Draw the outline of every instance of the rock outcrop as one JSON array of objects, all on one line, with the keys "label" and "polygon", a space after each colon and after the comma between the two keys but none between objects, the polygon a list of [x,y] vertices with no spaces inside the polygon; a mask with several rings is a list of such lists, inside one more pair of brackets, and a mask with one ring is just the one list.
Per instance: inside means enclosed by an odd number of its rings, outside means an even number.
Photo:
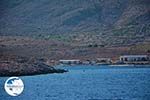
[{"label": "rock outcrop", "polygon": [[0,76],[17,76],[32,75],[44,74],[53,73],[63,73],[68,71],[61,69],[55,69],[54,67],[50,66],[47,65],[42,62],[35,61],[31,60],[33,61],[30,61],[26,59],[20,58],[16,58],[18,59],[8,60],[2,61],[1,59],[0,64]]}]

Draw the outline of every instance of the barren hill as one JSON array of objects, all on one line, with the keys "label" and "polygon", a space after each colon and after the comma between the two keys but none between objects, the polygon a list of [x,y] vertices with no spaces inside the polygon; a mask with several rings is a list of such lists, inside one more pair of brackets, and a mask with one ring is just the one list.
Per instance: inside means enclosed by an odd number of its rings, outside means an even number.
[{"label": "barren hill", "polygon": [[[85,44],[95,43],[99,45],[121,45],[126,44],[124,45],[139,43],[137,42],[149,41],[150,33],[150,0],[0,0],[0,35],[18,36],[19,35],[50,39],[56,39],[70,41],[76,41],[80,44],[84,45]],[[59,37],[57,34],[62,34]],[[55,34],[56,36],[51,36]]]}]

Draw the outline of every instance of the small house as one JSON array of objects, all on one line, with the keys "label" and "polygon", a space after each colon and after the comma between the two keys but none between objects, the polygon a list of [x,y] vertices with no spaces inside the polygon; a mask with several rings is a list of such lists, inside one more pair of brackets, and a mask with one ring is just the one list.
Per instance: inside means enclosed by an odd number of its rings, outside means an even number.
[{"label": "small house", "polygon": [[107,64],[111,64],[111,59],[109,58],[97,58],[96,63],[99,65]]},{"label": "small house", "polygon": [[76,59],[74,60],[59,60],[59,63],[62,64],[69,64],[67,65],[74,64],[80,64],[80,60]]},{"label": "small house", "polygon": [[147,55],[123,55],[125,56],[120,56],[120,62],[127,63],[140,64],[140,63],[143,64],[148,63],[150,59],[149,58]]}]

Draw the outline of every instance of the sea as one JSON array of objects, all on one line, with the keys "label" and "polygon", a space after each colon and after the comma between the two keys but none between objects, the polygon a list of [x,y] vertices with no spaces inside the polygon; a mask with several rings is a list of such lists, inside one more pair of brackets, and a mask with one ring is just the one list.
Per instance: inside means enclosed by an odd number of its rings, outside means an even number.
[{"label": "sea", "polygon": [[29,76],[22,76],[18,77],[21,78],[24,84],[24,89],[22,93],[18,96],[13,97],[13,96],[8,95],[5,91],[4,87],[5,81],[10,77],[0,77],[0,100],[150,100],[150,65],[144,66],[145,65],[129,66],[119,66],[99,65],[100,66],[94,65],[75,65],[73,66],[58,66],[56,67],[68,70],[68,72],[64,73],[45,74],[41,75]]}]

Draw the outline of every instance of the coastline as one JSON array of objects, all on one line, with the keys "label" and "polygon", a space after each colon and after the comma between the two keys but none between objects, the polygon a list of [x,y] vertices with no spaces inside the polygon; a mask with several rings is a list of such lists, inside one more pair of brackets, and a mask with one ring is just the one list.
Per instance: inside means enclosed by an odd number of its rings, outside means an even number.
[{"label": "coastline", "polygon": [[[38,71],[33,73],[25,73],[27,72],[21,73],[17,72],[7,73],[2,74],[4,73],[2,73],[1,72],[0,77],[5,77],[18,76],[27,76],[40,75],[48,74],[59,73],[64,73],[69,71],[62,69],[54,69],[56,70],[51,70],[42,72]],[[18,75],[18,73],[19,73],[19,74]]]},{"label": "coastline", "polygon": [[[88,63],[84,63],[78,60],[79,63],[77,63],[72,60],[70,60],[74,62],[71,64],[69,59],[69,63],[65,63],[66,64],[53,62],[46,63],[46,61],[42,59],[32,58],[17,56],[7,56],[3,55],[2,57],[1,55],[0,66],[0,77],[15,76],[23,76],[36,75],[45,74],[60,73],[64,73],[69,71],[64,69],[63,70],[63,66],[70,66],[68,67],[80,66],[84,65],[85,66],[94,66],[101,67],[114,68],[112,67],[119,68],[124,67],[131,68],[129,67],[136,68],[140,68],[149,67],[150,69],[150,64],[142,64],[144,63],[139,64],[135,64],[131,63],[127,64],[123,63],[109,63],[105,62],[102,63],[98,62],[98,63],[93,61],[93,62],[89,60]],[[56,67],[59,66],[61,66],[60,67]],[[67,60],[63,60],[65,61]],[[67,61],[68,62],[68,59]],[[62,69],[61,67],[62,66]]]},{"label": "coastline", "polygon": [[0,62],[0,77],[16,76],[23,76],[36,75],[45,74],[60,73],[69,72],[66,70],[62,69],[58,69],[51,66],[49,66],[41,62],[28,63],[24,63],[8,62]]},{"label": "coastline", "polygon": [[76,64],[72,65],[58,65],[54,66],[57,68],[66,67],[70,67],[83,66],[88,66],[86,67],[90,66],[101,67],[106,67],[110,68],[115,67],[117,68],[122,67],[126,67],[131,68],[129,67],[136,68],[150,68],[150,64],[143,65],[141,64],[142,65],[138,64],[134,65],[135,64],[106,64],[108,65],[104,64],[100,65],[92,64],[84,65],[86,64],[82,64],[74,65]]},{"label": "coastline", "polygon": [[[29,76],[36,75],[47,74],[60,73],[64,73],[69,71],[65,69],[62,68],[65,67],[69,67],[84,66],[89,67],[87,66],[92,66],[102,68],[150,68],[150,65],[143,65],[137,64],[139,65],[131,64],[113,64],[103,65],[105,64],[99,65],[93,65],[89,64],[85,65],[84,64],[64,65],[58,65],[51,67],[53,66],[49,66],[41,62],[36,62],[36,63],[21,64],[18,66],[14,66],[12,63],[6,66],[2,66],[0,68],[0,77],[4,77],[17,76]],[[5,65],[7,64],[5,62],[5,64],[3,63]],[[2,63],[0,63],[1,65],[2,65]]]}]

